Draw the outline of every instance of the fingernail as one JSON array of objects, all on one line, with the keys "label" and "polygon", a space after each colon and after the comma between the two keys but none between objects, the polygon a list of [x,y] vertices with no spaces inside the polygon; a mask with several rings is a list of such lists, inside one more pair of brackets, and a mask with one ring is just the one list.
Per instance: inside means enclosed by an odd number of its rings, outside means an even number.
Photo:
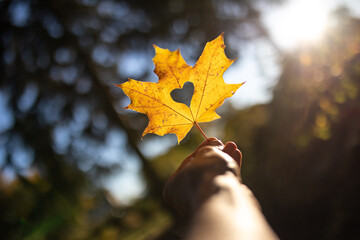
[{"label": "fingernail", "polygon": [[215,139],[209,142],[209,143],[214,146],[215,145],[224,145],[219,139]]},{"label": "fingernail", "polygon": [[224,145],[219,145],[221,146],[216,146],[219,150],[223,150],[224,149]]},{"label": "fingernail", "polygon": [[215,137],[211,137],[206,140],[209,142],[219,140]]}]

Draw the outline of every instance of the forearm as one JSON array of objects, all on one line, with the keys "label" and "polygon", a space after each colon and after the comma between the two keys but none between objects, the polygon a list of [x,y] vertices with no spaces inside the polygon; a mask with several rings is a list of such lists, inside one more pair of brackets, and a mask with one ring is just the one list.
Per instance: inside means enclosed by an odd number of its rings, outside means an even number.
[{"label": "forearm", "polygon": [[262,213],[259,205],[252,193],[245,185],[241,184],[233,174],[229,172],[227,174],[219,176],[214,179],[216,187],[218,185],[218,191],[201,204],[193,216],[191,221],[186,240],[197,240],[206,239],[210,240],[255,239],[278,239],[266,221]]}]

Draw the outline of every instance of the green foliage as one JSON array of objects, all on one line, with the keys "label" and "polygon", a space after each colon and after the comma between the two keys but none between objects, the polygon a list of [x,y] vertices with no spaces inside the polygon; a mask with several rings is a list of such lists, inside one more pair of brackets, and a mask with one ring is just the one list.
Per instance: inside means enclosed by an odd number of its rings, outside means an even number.
[{"label": "green foliage", "polygon": [[[35,1],[18,0],[14,1],[0,1],[0,112],[0,234],[2,239],[77,239],[142,238],[146,235],[155,237],[172,222],[171,213],[161,201],[163,181],[166,174],[156,172],[138,148],[139,133],[146,126],[146,117],[122,112],[120,108],[125,105],[122,91],[114,89],[113,84],[123,82],[130,76],[142,80],[151,79],[152,65],[145,62],[153,56],[152,44],[156,43],[173,50],[185,43],[189,63],[200,54],[201,46],[226,30],[227,36],[240,41],[248,36],[230,31],[235,24],[247,24],[249,18],[255,19],[251,25],[253,29],[258,29],[260,38],[264,33],[255,15],[245,14],[230,18],[219,18],[219,11],[223,13],[228,5],[250,11],[251,5],[244,1],[209,2],[205,0],[195,2],[189,1],[154,1],[140,0],[108,1],[86,0],[69,1],[43,0]],[[146,187],[143,198],[128,205],[115,201],[104,185],[107,178],[116,174],[122,174],[135,166],[140,169],[134,174],[140,174]],[[237,46],[227,47],[229,57],[237,55]]]},{"label": "green foliage", "polygon": [[[360,54],[358,47],[360,43],[360,21],[346,16],[341,16],[342,21],[328,32],[322,45],[303,47],[285,57],[283,64],[283,72],[275,89],[272,102],[266,105],[259,105],[240,111],[225,118],[226,123],[224,139],[230,139],[236,142],[244,154],[242,171],[244,183],[248,184],[258,198],[268,220],[282,239],[349,239],[360,236],[358,225],[359,204],[360,162]],[[179,149],[174,149],[154,162],[161,161],[161,165],[174,154],[178,154]]]},{"label": "green foliage", "polygon": [[[167,154],[149,161],[140,153],[137,140],[146,123],[146,117],[125,113],[114,107],[125,105],[114,100],[123,97],[122,92],[114,90],[112,84],[127,79],[131,66],[125,58],[135,59],[137,70],[132,77],[142,80],[148,79],[153,66],[142,64],[141,59],[150,59],[153,55],[151,44],[163,42],[162,47],[174,49],[181,43],[188,43],[184,48],[190,53],[189,62],[199,55],[205,41],[213,38],[224,31],[229,39],[236,42],[256,36],[268,37],[259,22],[259,14],[248,1],[151,1],[144,0],[127,1],[23,1],[0,1],[0,57],[0,100],[1,106],[0,153],[0,232],[2,239],[139,239],[167,239],[173,234],[164,230],[171,227],[175,218],[160,198],[164,181],[203,138],[190,132],[191,143],[186,137],[182,146],[171,149]],[[353,239],[360,235],[358,229],[359,197],[360,115],[359,20],[340,15],[340,24],[330,31],[321,46],[302,48],[284,58],[282,75],[274,91],[274,97],[271,103],[236,112],[230,111],[224,115],[224,133],[222,139],[235,141],[244,153],[243,179],[255,192],[270,223],[283,239]],[[129,161],[141,166],[147,188],[143,197],[127,206],[115,201],[101,183],[114,172],[125,171]],[[238,45],[227,44],[227,56],[236,58]],[[225,12],[230,9],[245,9],[242,15],[230,16]],[[238,33],[238,26],[251,31]]]}]

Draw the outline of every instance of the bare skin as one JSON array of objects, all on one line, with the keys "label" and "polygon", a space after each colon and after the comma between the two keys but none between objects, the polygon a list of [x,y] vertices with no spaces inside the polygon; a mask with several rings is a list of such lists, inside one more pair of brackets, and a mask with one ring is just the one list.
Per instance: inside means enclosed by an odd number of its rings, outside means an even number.
[{"label": "bare skin", "polygon": [[211,240],[256,239],[278,239],[278,238],[267,222],[261,211],[260,205],[252,193],[241,181],[240,171],[242,159],[242,155],[235,143],[231,142],[226,143],[225,145],[215,138],[209,138],[197,147],[195,151],[186,158],[167,182],[164,189],[164,197],[167,203],[175,209],[185,220],[188,224],[184,239],[189,240],[200,240],[204,239]]}]

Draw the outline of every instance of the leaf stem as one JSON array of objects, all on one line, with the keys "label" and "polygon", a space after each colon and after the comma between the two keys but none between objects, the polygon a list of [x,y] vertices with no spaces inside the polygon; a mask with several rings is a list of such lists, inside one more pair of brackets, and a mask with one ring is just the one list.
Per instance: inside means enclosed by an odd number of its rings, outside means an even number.
[{"label": "leaf stem", "polygon": [[196,121],[194,121],[194,123],[199,130],[205,138],[207,141],[208,139],[208,138],[202,130]]}]

